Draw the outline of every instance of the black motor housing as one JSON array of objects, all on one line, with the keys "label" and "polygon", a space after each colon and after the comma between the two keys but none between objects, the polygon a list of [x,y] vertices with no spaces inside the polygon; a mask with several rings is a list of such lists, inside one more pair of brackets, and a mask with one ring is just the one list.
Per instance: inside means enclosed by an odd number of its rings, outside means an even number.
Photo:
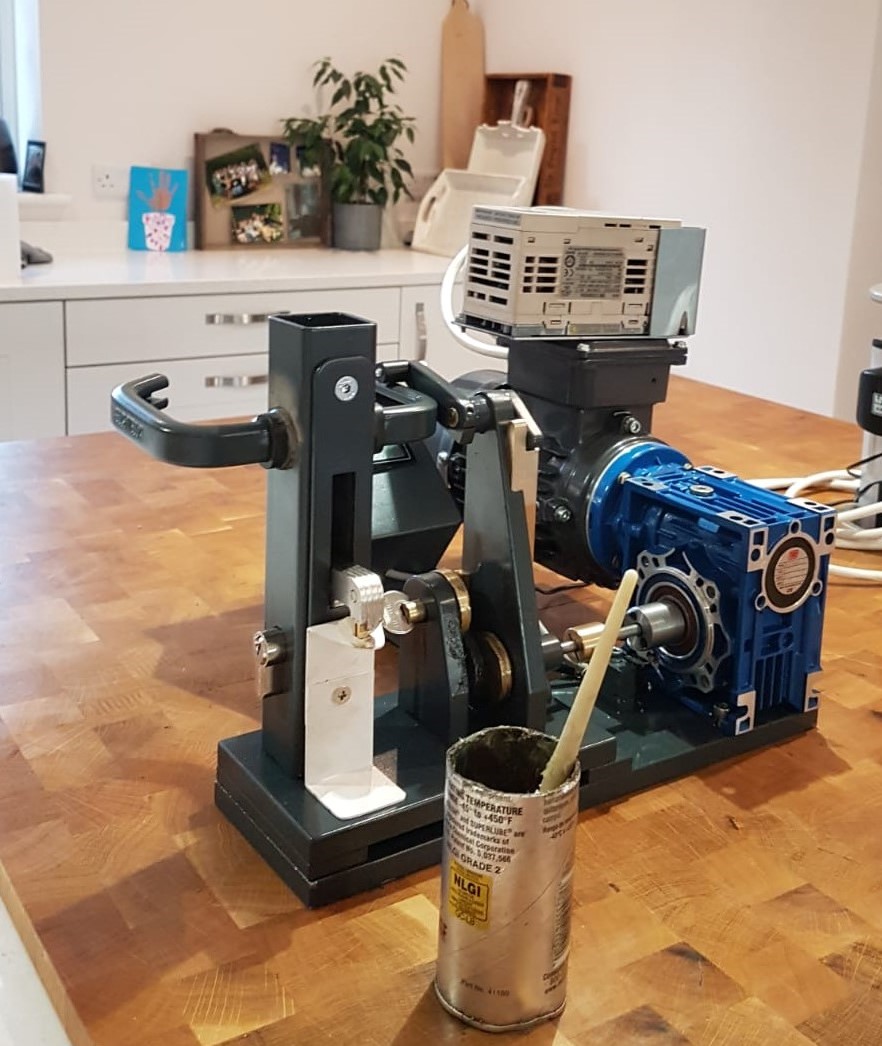
[{"label": "black motor housing", "polygon": [[[653,406],[666,398],[670,367],[686,363],[686,344],[662,339],[573,341],[514,340],[508,345],[508,371],[483,370],[468,373],[453,383],[464,394],[504,386],[516,389],[543,434],[538,476],[535,561],[566,577],[614,587],[618,580],[592,558],[586,535],[586,515],[594,484],[611,460],[635,442],[650,439]],[[433,450],[455,500],[463,506],[467,456],[446,430],[438,428]]]}]

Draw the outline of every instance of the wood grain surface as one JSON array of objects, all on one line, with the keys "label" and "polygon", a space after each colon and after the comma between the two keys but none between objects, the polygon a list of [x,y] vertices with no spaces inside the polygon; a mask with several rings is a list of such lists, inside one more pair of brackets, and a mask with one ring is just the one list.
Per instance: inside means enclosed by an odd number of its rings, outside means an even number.
[{"label": "wood grain surface", "polygon": [[[432,991],[439,886],[437,868],[326,909],[307,912],[213,807],[214,752],[217,739],[253,728],[258,718],[249,636],[262,621],[264,471],[254,467],[206,473],[156,464],[115,434],[0,447],[0,888],[75,1045],[403,1046],[488,1040],[441,1011]],[[882,1040],[882,781],[882,588],[834,580],[829,593],[819,731],[580,816],[568,1007],[559,1021],[493,1041],[565,1046],[643,1043],[724,1046],[834,1044],[877,1046]],[[702,462],[730,468],[746,476],[796,474],[845,465],[860,455],[857,429],[678,379],[655,430]],[[603,614],[607,596],[588,589],[584,617]]]}]

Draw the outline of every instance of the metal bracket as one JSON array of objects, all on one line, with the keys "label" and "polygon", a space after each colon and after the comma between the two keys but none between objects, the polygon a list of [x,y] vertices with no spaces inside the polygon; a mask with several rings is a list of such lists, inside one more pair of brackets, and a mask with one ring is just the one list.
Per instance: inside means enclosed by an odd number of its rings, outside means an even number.
[{"label": "metal bracket", "polygon": [[403,801],[406,793],[374,766],[374,650],[384,642],[381,628],[376,638],[354,645],[344,628],[344,622],[330,622],[307,627],[304,709],[305,743],[305,787],[336,817],[347,820]]}]

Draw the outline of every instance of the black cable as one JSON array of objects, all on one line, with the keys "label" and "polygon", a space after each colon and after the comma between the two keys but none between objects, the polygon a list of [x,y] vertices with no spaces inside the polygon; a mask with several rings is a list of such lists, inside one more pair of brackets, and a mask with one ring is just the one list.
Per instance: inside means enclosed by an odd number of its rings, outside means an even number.
[{"label": "black cable", "polygon": [[587,587],[588,583],[583,581],[577,581],[549,587],[538,585],[533,586],[536,592],[544,596],[548,596],[557,594],[563,592],[575,590]]},{"label": "black cable", "polygon": [[[844,470],[849,476],[860,483],[860,476],[856,471],[858,468],[876,461],[882,458],[882,450],[865,458],[856,461],[846,466]],[[857,504],[864,495],[875,487],[877,490],[877,500],[882,500],[882,479],[871,482],[863,487],[858,486],[853,499],[853,503]]]},{"label": "black cable", "polygon": [[882,451],[881,451],[846,466],[845,471],[849,473],[854,478],[860,478],[854,475],[853,470],[859,467],[877,460],[882,457]]}]

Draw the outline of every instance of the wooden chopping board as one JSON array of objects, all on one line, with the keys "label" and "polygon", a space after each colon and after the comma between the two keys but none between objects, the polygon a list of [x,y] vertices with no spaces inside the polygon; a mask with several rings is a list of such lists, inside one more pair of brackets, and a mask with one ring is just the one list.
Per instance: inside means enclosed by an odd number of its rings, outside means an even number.
[{"label": "wooden chopping board", "polygon": [[453,0],[442,26],[441,130],[442,140],[442,167],[448,168],[466,169],[476,127],[481,123],[485,85],[484,32],[483,24],[477,14],[470,10],[468,0]]}]

